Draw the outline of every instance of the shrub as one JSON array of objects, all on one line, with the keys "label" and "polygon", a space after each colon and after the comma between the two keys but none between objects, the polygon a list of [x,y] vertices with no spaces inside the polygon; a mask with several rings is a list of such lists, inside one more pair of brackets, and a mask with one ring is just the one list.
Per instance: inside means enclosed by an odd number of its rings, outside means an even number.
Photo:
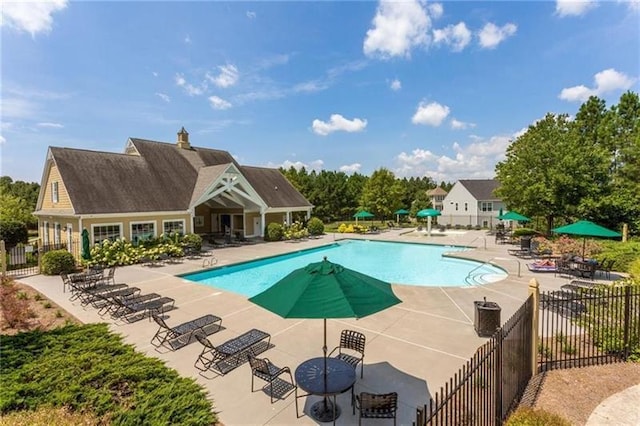
[{"label": "shrub", "polygon": [[20,243],[28,243],[28,231],[27,226],[25,223],[13,220],[8,220],[6,221],[0,221],[0,240],[4,240],[7,249],[14,247]]},{"label": "shrub", "polygon": [[2,309],[4,320],[9,327],[21,329],[29,326],[29,318],[33,318],[33,313],[29,307],[29,303],[28,299],[19,297],[19,291],[11,278],[3,277],[0,280],[0,308]]},{"label": "shrub", "polygon": [[276,222],[268,223],[267,229],[265,235],[265,241],[281,241],[284,236],[284,229],[282,225]]},{"label": "shrub", "polygon": [[631,265],[636,259],[640,258],[640,241],[629,241],[625,242],[613,241],[601,241],[602,250],[597,257],[600,261],[603,258],[611,259],[615,260],[613,268],[615,271],[624,272],[630,272]]},{"label": "shrub", "polygon": [[640,282],[640,257],[639,257],[630,264],[628,271],[633,279],[636,281]]},{"label": "shrub", "polygon": [[525,408],[519,408],[509,417],[505,423],[505,426],[571,426],[571,423],[562,416],[539,409]]},{"label": "shrub", "polygon": [[203,239],[202,241],[202,237],[197,234],[186,234],[182,239],[182,245],[185,246],[189,246],[194,248],[199,251],[200,250],[201,250]]},{"label": "shrub", "polygon": [[307,226],[307,228],[311,236],[316,236],[324,234],[324,223],[319,218],[313,217],[308,221]]},{"label": "shrub", "polygon": [[345,233],[347,228],[347,225],[344,223],[342,223],[338,228],[338,232],[341,233]]},{"label": "shrub", "polygon": [[166,367],[162,360],[147,357],[136,351],[133,346],[124,344],[120,336],[109,332],[107,324],[67,326],[49,331],[38,330],[13,336],[1,336],[0,357],[3,361],[3,367],[0,371],[0,382],[3,386],[0,401],[0,411],[3,415],[22,410],[32,411],[45,407],[66,407],[74,413],[89,413],[99,420],[92,424],[137,425],[143,424],[156,425],[174,424],[211,426],[218,421],[203,388],[190,378],[183,378],[174,370]]},{"label": "shrub", "polygon": [[513,232],[513,236],[515,237],[530,236],[538,235],[538,233],[536,230],[529,228],[516,228]]},{"label": "shrub", "polygon": [[62,273],[72,273],[76,268],[75,260],[72,254],[65,250],[54,250],[46,253],[42,256],[41,271],[44,275],[58,275]]}]

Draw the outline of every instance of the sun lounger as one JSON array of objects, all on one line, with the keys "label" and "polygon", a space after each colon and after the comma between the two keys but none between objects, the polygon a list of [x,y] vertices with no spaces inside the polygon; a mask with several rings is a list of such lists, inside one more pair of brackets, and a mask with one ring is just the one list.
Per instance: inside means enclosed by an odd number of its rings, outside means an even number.
[{"label": "sun lounger", "polygon": [[122,318],[126,321],[131,322],[135,319],[139,319],[149,315],[163,313],[175,308],[175,300],[168,297],[160,297],[147,301],[141,301],[137,298],[131,299],[114,298],[113,300],[115,308],[111,310],[112,317]]},{"label": "sun lounger", "polygon": [[194,333],[198,332],[206,335],[208,330],[215,326],[215,331],[220,330],[222,318],[209,314],[169,328],[164,319],[154,314],[152,317],[159,327],[158,330],[151,340],[152,344],[157,347],[164,346],[171,350],[189,344]]},{"label": "sun lounger", "polygon": [[253,329],[243,334],[216,346],[213,345],[206,336],[200,333],[195,333],[197,340],[203,345],[203,349],[201,353],[194,364],[194,367],[201,371],[214,370],[223,375],[235,368],[242,363],[247,361],[247,354],[250,352],[255,355],[269,348],[270,344],[270,334],[257,329]]},{"label": "sun lounger", "polygon": [[556,265],[544,265],[532,263],[525,264],[529,270],[529,271],[534,272],[556,272]]}]

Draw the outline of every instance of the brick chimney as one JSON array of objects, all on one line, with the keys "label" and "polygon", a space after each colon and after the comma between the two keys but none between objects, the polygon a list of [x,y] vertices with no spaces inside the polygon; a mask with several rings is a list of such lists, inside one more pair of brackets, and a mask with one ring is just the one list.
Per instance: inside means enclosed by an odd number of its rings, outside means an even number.
[{"label": "brick chimney", "polygon": [[191,147],[189,141],[189,135],[187,131],[186,131],[184,127],[182,127],[180,131],[177,134],[177,144],[178,148],[186,149],[190,149]]}]

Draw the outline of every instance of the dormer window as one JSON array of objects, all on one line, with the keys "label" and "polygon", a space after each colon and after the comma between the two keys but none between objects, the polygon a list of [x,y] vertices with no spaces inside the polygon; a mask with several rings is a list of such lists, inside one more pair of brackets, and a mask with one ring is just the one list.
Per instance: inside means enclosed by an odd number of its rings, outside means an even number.
[{"label": "dormer window", "polygon": [[52,202],[54,203],[58,203],[59,201],[59,188],[57,180],[56,182],[51,182],[51,190]]}]

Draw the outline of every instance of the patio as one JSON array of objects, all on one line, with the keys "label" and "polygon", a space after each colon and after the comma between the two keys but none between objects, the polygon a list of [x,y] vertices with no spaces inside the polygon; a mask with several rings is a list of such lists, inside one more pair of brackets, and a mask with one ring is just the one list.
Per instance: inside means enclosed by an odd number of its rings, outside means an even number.
[{"label": "patio", "polygon": [[[384,233],[355,237],[359,238],[439,244],[476,246],[476,250],[458,253],[462,257],[485,261],[491,260],[509,272],[509,277],[502,281],[478,287],[423,287],[394,285],[394,292],[404,302],[361,320],[327,320],[327,330],[329,351],[337,344],[341,330],[347,328],[364,333],[367,339],[364,362],[364,378],[358,378],[355,385],[356,394],[362,391],[381,393],[396,391],[399,397],[398,424],[411,424],[415,419],[415,408],[427,402],[428,396],[444,384],[486,339],[477,336],[473,328],[474,301],[486,298],[501,305],[502,322],[506,321],[526,298],[528,282],[534,277],[539,281],[541,290],[559,289],[569,279],[532,273],[525,267],[524,262],[506,254],[509,246],[499,245],[484,231],[468,231],[429,237],[404,230],[393,230]],[[302,361],[322,355],[322,321],[284,319],[255,305],[242,296],[187,281],[174,276],[181,273],[201,270],[205,260],[195,258],[159,267],[134,265],[117,269],[115,280],[139,287],[143,293],[155,292],[175,299],[177,308],[167,313],[167,323],[174,325],[207,314],[213,314],[222,318],[222,330],[208,337],[214,345],[224,342],[253,328],[258,328],[270,334],[273,347],[262,354],[279,366],[289,366],[293,372]],[[298,400],[302,417],[296,419],[293,394],[271,405],[269,395],[262,392],[250,392],[251,372],[247,362],[222,377],[209,374],[200,375],[193,365],[202,348],[198,341],[175,351],[157,351],[150,342],[157,329],[155,322],[144,320],[129,324],[111,324],[111,328],[144,353],[161,359],[184,376],[194,378],[209,391],[221,421],[226,424],[317,424],[308,414],[308,409],[320,397],[309,397]],[[343,237],[354,238],[352,234],[327,234],[321,238],[297,242],[280,242],[214,249],[218,266],[324,245]],[[84,322],[104,322],[95,309],[69,301],[69,293],[64,293],[61,278],[37,275],[19,280],[32,286]],[[357,422],[357,416],[352,415],[350,393],[346,392],[337,398],[343,412],[335,424],[352,424]]]}]

